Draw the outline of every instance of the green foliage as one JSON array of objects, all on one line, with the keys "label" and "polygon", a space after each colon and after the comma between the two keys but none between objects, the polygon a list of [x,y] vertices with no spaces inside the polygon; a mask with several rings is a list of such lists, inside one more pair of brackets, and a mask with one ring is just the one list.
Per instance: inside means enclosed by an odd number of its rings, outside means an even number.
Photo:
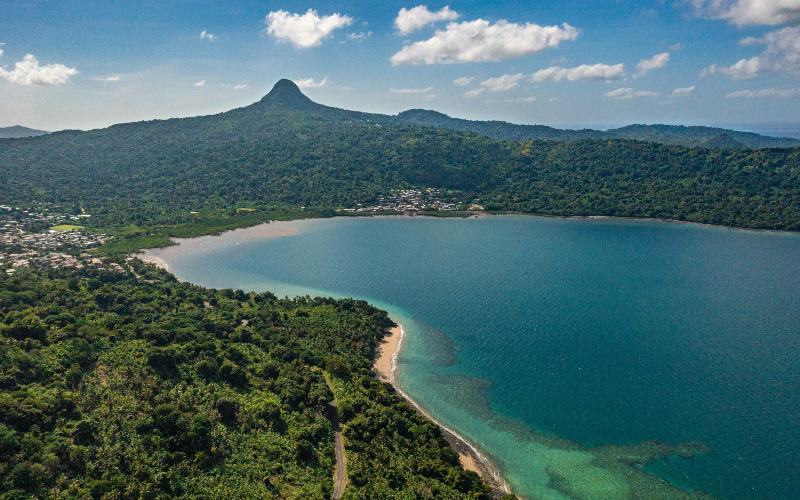
[{"label": "green foliage", "polygon": [[[577,133],[569,143],[550,140],[505,142],[461,131],[409,125],[430,124],[424,121],[354,112],[317,105],[284,83],[257,104],[212,116],[126,124],[87,132],[65,131],[41,137],[0,141],[0,182],[4,187],[0,202],[22,204],[42,198],[68,206],[79,204],[92,214],[87,223],[116,235],[103,251],[122,254],[142,247],[168,245],[167,237],[192,237],[255,224],[263,220],[334,215],[334,208],[351,207],[398,187],[431,187],[458,192],[461,203],[476,200],[489,210],[564,216],[591,215],[664,218],[743,227],[800,230],[800,149],[768,149],[754,150],[693,148],[619,139],[659,133],[668,142],[677,137],[726,143],[706,129],[633,126],[613,138],[589,139],[597,136]],[[514,140],[540,137],[522,134]],[[479,122],[494,127],[501,122]],[[257,211],[238,211],[243,206]]]},{"label": "green foliage", "polygon": [[350,481],[344,496],[353,499],[449,498],[491,499],[490,491],[474,474],[462,471],[456,455],[433,424],[418,416],[387,386],[376,381],[370,370],[372,355],[385,327],[391,324],[386,314],[362,301],[302,297],[292,300],[234,290],[210,290],[179,282],[172,276],[135,260],[124,264],[136,272],[122,274],[87,268],[74,275],[65,270],[20,270],[17,277],[0,277],[0,498],[126,498],[265,498],[322,499],[331,497],[335,459],[328,403],[334,399],[321,370],[329,369],[341,402]]}]

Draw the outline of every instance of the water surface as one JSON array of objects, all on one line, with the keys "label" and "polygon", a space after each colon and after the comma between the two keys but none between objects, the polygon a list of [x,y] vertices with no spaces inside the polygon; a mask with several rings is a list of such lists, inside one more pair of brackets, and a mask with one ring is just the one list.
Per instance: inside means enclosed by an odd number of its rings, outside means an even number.
[{"label": "water surface", "polygon": [[[553,219],[519,216],[451,220],[399,217],[294,221],[286,237],[249,237],[247,230],[196,240],[190,250],[178,247],[154,251],[181,278],[205,286],[296,294],[352,296],[369,300],[403,321],[408,334],[400,360],[400,386],[426,409],[486,451],[521,497],[549,499],[689,498],[683,491],[703,490],[720,499],[795,499],[797,494],[800,449],[800,237],[791,234],[744,231],[651,221]],[[672,448],[651,441],[673,444],[692,443]]]}]

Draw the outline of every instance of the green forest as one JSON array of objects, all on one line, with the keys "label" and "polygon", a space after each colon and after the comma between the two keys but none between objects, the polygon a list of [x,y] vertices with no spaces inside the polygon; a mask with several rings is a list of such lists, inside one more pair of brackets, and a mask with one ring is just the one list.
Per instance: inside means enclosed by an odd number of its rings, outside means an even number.
[{"label": "green forest", "polygon": [[560,216],[588,215],[663,218],[750,228],[800,230],[800,148],[732,149],[689,147],[623,139],[507,142],[471,133],[419,126],[394,125],[382,116],[330,108],[310,101],[290,82],[282,81],[259,103],[213,116],[124,124],[89,132],[66,131],[33,138],[0,140],[0,202],[21,204],[48,201],[86,210],[94,227],[110,228],[193,225],[208,217],[225,217],[244,207],[270,213],[306,209],[322,214],[363,203],[394,188],[429,187],[445,190],[463,202],[477,200],[489,210]]},{"label": "green forest", "polygon": [[293,299],[229,290],[210,290],[177,281],[173,276],[134,260],[123,263],[126,273],[89,269],[78,272],[52,269],[30,270],[13,277],[0,274],[0,499],[30,498],[85,499],[194,499],[235,498],[328,499],[333,489],[334,453],[329,403],[335,398],[324,378],[332,380],[346,449],[349,484],[344,493],[345,499],[490,499],[491,491],[475,473],[462,470],[458,457],[435,424],[415,414],[388,384],[378,382],[370,370],[376,343],[392,320],[364,301],[301,297]]}]

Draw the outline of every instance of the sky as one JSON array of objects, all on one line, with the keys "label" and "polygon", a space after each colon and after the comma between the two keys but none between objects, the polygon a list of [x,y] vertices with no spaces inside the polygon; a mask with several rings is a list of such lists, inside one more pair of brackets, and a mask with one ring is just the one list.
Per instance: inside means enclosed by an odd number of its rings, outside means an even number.
[{"label": "sky", "polygon": [[127,122],[218,113],[256,102],[281,78],[293,79],[315,102],[348,109],[391,114],[414,108],[432,109],[461,118],[559,126],[601,128],[636,123],[731,126],[800,123],[800,0],[589,0],[507,1],[471,0],[444,2],[392,1],[227,1],[0,0],[0,126],[21,125],[44,130],[91,129]]}]

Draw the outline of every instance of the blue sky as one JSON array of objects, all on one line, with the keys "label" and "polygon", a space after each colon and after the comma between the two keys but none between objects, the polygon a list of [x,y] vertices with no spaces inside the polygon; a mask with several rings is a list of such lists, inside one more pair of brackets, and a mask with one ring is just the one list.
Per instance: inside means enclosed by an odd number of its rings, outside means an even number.
[{"label": "blue sky", "polygon": [[457,117],[566,126],[592,126],[655,123],[724,125],[797,122],[800,115],[800,0],[523,1],[384,2],[244,1],[124,2],[84,0],[56,1],[0,1],[0,127],[18,124],[48,130],[97,128],[123,122],[221,112],[259,100],[280,77],[305,82],[304,92],[317,102],[345,108],[393,114],[411,108],[435,109]]}]

